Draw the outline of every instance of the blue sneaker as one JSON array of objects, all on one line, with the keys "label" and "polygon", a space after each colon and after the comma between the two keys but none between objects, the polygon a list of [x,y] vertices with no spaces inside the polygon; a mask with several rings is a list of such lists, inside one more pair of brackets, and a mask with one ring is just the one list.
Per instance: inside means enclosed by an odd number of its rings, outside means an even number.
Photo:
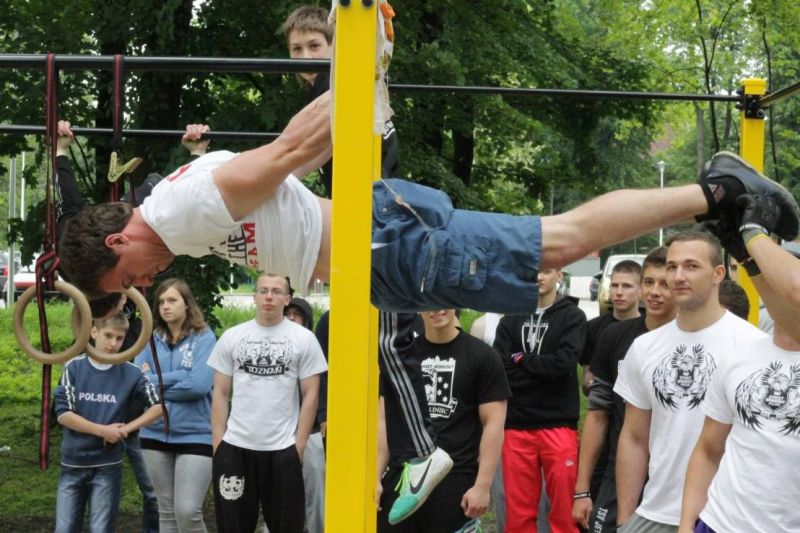
[{"label": "blue sneaker", "polygon": [[389,513],[388,522],[393,525],[405,519],[418,509],[426,500],[433,490],[451,470],[453,462],[449,455],[439,447],[431,455],[404,463],[401,477],[395,489],[399,495],[395,501]]}]

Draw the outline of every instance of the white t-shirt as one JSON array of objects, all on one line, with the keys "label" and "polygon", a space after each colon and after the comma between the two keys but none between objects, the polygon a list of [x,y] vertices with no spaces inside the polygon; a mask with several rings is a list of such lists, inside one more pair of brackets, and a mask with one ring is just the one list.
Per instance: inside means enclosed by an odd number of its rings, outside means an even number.
[{"label": "white t-shirt", "polygon": [[496,331],[500,320],[503,316],[503,314],[495,313],[485,313],[484,327],[484,331],[482,340],[490,346],[493,346],[496,335]]},{"label": "white t-shirt", "polygon": [[232,377],[232,405],[223,440],[241,448],[260,451],[282,450],[294,444],[300,405],[298,390],[299,380],[327,371],[327,365],[318,341],[311,331],[284,318],[280,324],[273,326],[261,326],[254,319],[229,329],[219,338],[207,364],[221,373]]},{"label": "white t-shirt", "polygon": [[800,491],[800,481],[796,469],[800,454],[800,352],[786,351],[776,346],[769,337],[740,345],[735,353],[720,363],[703,407],[704,414],[715,420],[732,426],[718,471],[709,488],[707,505],[700,515],[703,521],[717,532],[740,531],[771,533],[800,531],[800,513],[797,508]]},{"label": "white t-shirt", "polygon": [[763,333],[747,322],[726,311],[721,319],[705,329],[695,332],[686,332],[679,329],[675,320],[662,327],[640,336],[633,343],[621,365],[614,391],[627,402],[638,408],[652,411],[649,438],[649,479],[644,488],[642,501],[636,512],[647,519],[664,524],[679,525],[684,480],[689,458],[702,428],[704,416],[699,407],[705,398],[712,375],[720,360],[737,353],[739,344],[748,340],[764,337]]},{"label": "white t-shirt", "polygon": [[212,178],[212,171],[235,156],[232,152],[220,151],[209,153],[181,167],[160,182],[141,206],[140,211],[145,221],[159,236],[173,254],[197,257],[214,254],[236,264],[241,264],[267,272],[289,276],[293,285],[304,293],[308,290],[318,257],[322,231],[322,215],[318,200],[296,177],[290,174],[273,195],[254,211],[237,222],[232,219]]}]

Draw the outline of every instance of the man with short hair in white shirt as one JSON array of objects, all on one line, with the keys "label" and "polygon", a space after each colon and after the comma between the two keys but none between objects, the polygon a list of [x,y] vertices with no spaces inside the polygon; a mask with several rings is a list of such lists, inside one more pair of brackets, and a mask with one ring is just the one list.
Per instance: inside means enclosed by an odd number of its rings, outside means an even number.
[{"label": "man with short hair in white shirt", "polygon": [[706,396],[715,369],[720,361],[736,351],[738,345],[764,336],[758,329],[722,308],[718,300],[718,288],[725,275],[720,243],[708,232],[690,231],[674,236],[669,243],[666,268],[667,281],[678,310],[677,319],[636,339],[622,363],[614,390],[626,401],[625,418],[619,440],[616,465],[619,533],[643,532],[648,533],[675,532],[679,523],[684,476],[691,451],[702,428],[703,414],[700,407]]},{"label": "man with short hair in white shirt", "polygon": [[784,533],[800,531],[800,514],[797,510],[797,496],[800,492],[800,480],[792,468],[800,455],[800,337],[797,333],[797,305],[795,294],[800,262],[787,251],[769,238],[776,222],[774,207],[767,204],[757,206],[746,197],[740,211],[728,225],[715,228],[729,252],[748,270],[769,312],[776,317],[772,336],[743,344],[720,364],[703,407],[705,422],[687,468],[681,515],[680,531],[688,533],[719,533],[733,531],[768,533]]},{"label": "man with short hair in white shirt", "polygon": [[[227,330],[220,338],[208,362],[215,372],[212,406],[213,486],[218,530],[229,532],[251,532],[255,530],[260,502],[266,525],[272,533],[295,533],[303,530],[305,512],[302,467],[303,452],[316,414],[320,373],[328,369],[319,344],[311,331],[285,318],[284,309],[291,300],[288,283],[282,275],[260,274],[256,284],[256,318]],[[227,404],[234,390],[229,417]],[[301,393],[298,398],[298,383]]]}]

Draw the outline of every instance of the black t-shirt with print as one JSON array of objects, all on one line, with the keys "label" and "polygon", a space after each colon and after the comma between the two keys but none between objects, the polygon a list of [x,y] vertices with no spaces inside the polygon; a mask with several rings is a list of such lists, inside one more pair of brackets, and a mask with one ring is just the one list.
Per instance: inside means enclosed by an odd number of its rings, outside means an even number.
[{"label": "black t-shirt with print", "polygon": [[479,447],[482,434],[482,426],[479,415],[480,404],[509,399],[511,393],[500,356],[489,346],[461,330],[453,341],[443,344],[432,343],[423,337],[418,337],[412,346],[421,361],[429,411],[437,434],[437,444],[449,453],[454,462],[453,472],[477,472]]},{"label": "black t-shirt with print", "polygon": [[[590,368],[596,379],[602,380],[613,390],[619,371],[620,363],[625,357],[634,340],[641,335],[648,332],[645,322],[646,317],[643,315],[637,318],[621,321],[610,325],[605,329],[598,342]],[[614,407],[609,414],[609,457],[613,460],[616,455],[617,443],[624,419],[625,407],[624,401],[617,393],[613,393]]]}]

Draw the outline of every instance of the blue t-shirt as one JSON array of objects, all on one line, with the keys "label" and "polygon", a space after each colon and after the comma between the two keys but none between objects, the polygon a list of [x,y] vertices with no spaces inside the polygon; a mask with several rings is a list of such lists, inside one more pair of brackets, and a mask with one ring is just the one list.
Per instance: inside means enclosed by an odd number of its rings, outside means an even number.
[{"label": "blue t-shirt", "polygon": [[[100,364],[83,355],[70,360],[65,366],[63,375],[56,390],[55,406],[57,419],[70,411],[96,424],[126,423],[129,402],[137,401],[147,409],[158,402],[157,390],[138,367],[129,362],[117,365]],[[61,451],[61,465],[73,467],[94,467],[120,463],[123,455],[123,441],[113,444],[105,444],[102,438],[90,434],[78,432],[64,427]]]}]

